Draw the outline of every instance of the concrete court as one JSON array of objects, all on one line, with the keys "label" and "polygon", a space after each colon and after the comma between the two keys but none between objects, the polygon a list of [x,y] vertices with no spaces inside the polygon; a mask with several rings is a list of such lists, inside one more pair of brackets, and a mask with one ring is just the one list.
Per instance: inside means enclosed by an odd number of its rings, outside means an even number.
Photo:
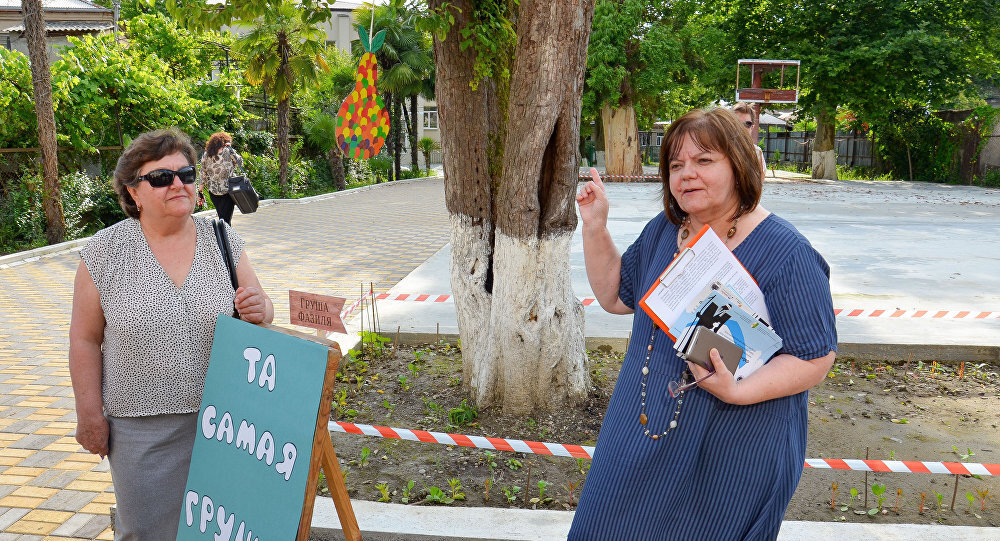
[{"label": "concrete court", "polygon": [[[995,286],[1000,254],[1000,189],[903,182],[815,182],[785,177],[766,181],[761,205],[793,223],[823,255],[831,268],[831,286],[835,308],[903,310],[994,312],[989,318],[907,318],[837,317],[838,337],[842,345],[879,345],[886,354],[915,351],[933,355],[965,355],[969,359],[997,359],[1000,342],[1000,290]],[[663,209],[658,183],[607,183],[610,205],[609,228],[620,251],[624,251],[651,218]],[[400,326],[403,332],[452,334],[458,331],[452,303],[443,303],[379,300],[379,314],[383,329],[393,332]],[[394,287],[391,294],[450,294],[448,245]],[[606,314],[596,303],[586,308],[586,337],[625,338],[629,333],[632,317]],[[579,227],[571,247],[572,286],[578,297],[593,297],[585,271]],[[932,347],[888,348],[897,345]]]},{"label": "concrete court", "polygon": [[[106,462],[82,451],[73,438],[75,416],[66,360],[72,281],[79,258],[79,241],[56,247],[0,258],[0,522],[0,541],[22,540],[111,539],[107,512],[114,499]],[[288,322],[287,289],[357,298],[362,283],[374,282],[376,292],[411,287],[410,292],[447,293],[446,252],[441,251],[449,236],[441,179],[427,179],[361,189],[304,200],[265,204],[255,215],[235,215],[234,226],[246,238],[257,273],[276,304],[276,323]],[[913,191],[912,211],[919,211],[921,198],[955,200],[951,212],[954,218],[963,218],[961,201],[969,198],[975,221],[958,229],[979,228],[980,238],[997,238],[998,191],[978,190],[968,196],[967,189],[894,183],[892,188]],[[630,195],[632,207],[618,204],[613,216],[628,229],[615,235],[623,247],[646,219],[628,213],[627,208],[654,208],[656,197],[647,184],[614,184],[612,189]],[[817,206],[815,199],[833,199],[839,192],[849,204],[848,191],[838,191],[838,185],[801,184],[819,192],[812,194],[794,190],[799,184],[789,185],[792,208]],[[420,317],[428,330],[435,320],[425,304],[381,302],[384,331],[399,316],[385,312],[394,308]],[[953,308],[970,309],[975,301],[986,310],[998,310],[996,291],[985,289],[983,298]],[[792,219],[821,249],[837,273],[835,259],[800,220]],[[939,248],[955,245],[939,230],[925,233]],[[769,194],[784,185],[768,182],[764,204],[789,218],[789,213],[768,201]],[[579,296],[589,296],[589,289],[578,288],[580,263],[574,263],[574,286]],[[587,310],[589,325],[597,323],[598,308]],[[975,261],[975,254],[965,250],[956,256]],[[912,295],[921,302],[925,293],[918,288]],[[868,227],[865,222],[833,227]],[[429,281],[428,270],[437,275],[438,282]],[[627,200],[626,196],[615,196],[613,203]],[[883,210],[904,217],[907,212]],[[888,219],[881,228],[891,231]],[[430,258],[415,274],[410,272]],[[862,183],[857,190],[872,190]]]}]

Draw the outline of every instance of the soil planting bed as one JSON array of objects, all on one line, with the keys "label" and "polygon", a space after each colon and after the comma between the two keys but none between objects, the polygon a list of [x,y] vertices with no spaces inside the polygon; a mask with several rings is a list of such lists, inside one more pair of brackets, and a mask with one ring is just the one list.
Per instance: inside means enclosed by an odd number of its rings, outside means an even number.
[{"label": "soil planting bed", "polygon": [[[997,365],[965,363],[964,367],[929,363],[872,364],[841,359],[824,382],[810,392],[808,458],[904,460],[956,462],[1000,463],[1000,390]],[[608,350],[590,353],[595,384],[585,404],[577,409],[524,417],[506,416],[494,410],[476,410],[465,401],[461,383],[461,352],[454,344],[443,343],[394,349],[388,344],[372,349],[364,360],[345,357],[338,378],[332,419],[363,424],[568,444],[594,445],[622,358]],[[334,441],[352,498],[416,505],[485,506],[519,508],[573,509],[589,467],[589,460],[499,451],[335,433]],[[786,520],[919,523],[1000,526],[1000,483],[997,478],[915,473],[872,473],[806,468],[786,514]],[[883,485],[881,512],[872,489]],[[831,509],[832,484],[836,483],[835,505]],[[959,488],[952,507],[956,478]],[[851,489],[859,491],[852,502]]]}]

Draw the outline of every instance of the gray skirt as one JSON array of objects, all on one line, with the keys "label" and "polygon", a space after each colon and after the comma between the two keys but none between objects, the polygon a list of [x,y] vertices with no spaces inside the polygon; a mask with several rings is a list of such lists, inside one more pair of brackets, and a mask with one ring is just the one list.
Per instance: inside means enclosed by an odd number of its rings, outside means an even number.
[{"label": "gray skirt", "polygon": [[116,498],[115,541],[132,541],[175,540],[183,503],[183,493],[186,483],[197,426],[197,413],[138,417],[108,417],[110,429],[109,461]]}]

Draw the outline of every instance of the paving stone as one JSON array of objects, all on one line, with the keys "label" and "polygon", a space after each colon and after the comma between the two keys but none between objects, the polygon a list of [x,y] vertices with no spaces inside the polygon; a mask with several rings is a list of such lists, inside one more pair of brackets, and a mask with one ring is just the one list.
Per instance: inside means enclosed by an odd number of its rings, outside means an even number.
[{"label": "paving stone", "polygon": [[69,511],[76,512],[89,503],[94,499],[96,494],[92,492],[88,492],[72,490],[62,490],[38,506],[39,509],[44,509],[62,511]]},{"label": "paving stone", "polygon": [[75,534],[76,537],[81,537],[89,539],[93,539],[110,526],[110,517],[106,515],[91,515],[91,517]]},{"label": "paving stone", "polygon": [[11,525],[19,520],[30,511],[30,509],[18,508],[9,508],[0,515],[0,530],[6,530]]},{"label": "paving stone", "polygon": [[[62,409],[75,410],[75,399],[69,396],[52,394],[46,394],[46,396],[60,396],[60,398],[52,403],[49,407]],[[67,387],[64,387],[59,390],[64,390],[67,395],[71,393],[71,388]]]},{"label": "paving stone", "polygon": [[89,523],[96,515],[82,513],[78,513],[73,516],[63,524],[54,530],[51,534],[52,536],[75,537],[80,537],[77,532]]},{"label": "paving stone", "polygon": [[61,436],[30,434],[11,444],[9,448],[30,449],[40,450],[52,443],[58,440]]},{"label": "paving stone", "polygon": [[40,450],[18,463],[17,466],[22,467],[50,467],[54,466],[73,453],[68,452],[50,451]]},{"label": "paving stone", "polygon": [[[39,396],[52,396],[67,397],[72,394],[72,388],[68,386],[53,386],[41,392]],[[75,407],[75,402],[70,398],[70,408]],[[63,405],[57,407],[68,407]],[[61,381],[65,381],[64,377]]]}]

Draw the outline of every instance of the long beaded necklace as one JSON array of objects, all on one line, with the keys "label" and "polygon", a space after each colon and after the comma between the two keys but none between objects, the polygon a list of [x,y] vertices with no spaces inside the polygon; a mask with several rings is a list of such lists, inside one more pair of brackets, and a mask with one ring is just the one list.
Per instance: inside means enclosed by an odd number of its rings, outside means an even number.
[{"label": "long beaded necklace", "polygon": [[[641,407],[639,419],[644,435],[654,440],[666,436],[669,431],[675,429],[678,425],[678,420],[683,402],[684,392],[684,385],[676,396],[676,405],[673,416],[666,430],[659,434],[651,432],[648,427],[648,418],[646,411],[647,380],[649,372],[649,366],[657,329],[654,325],[647,351],[644,365],[642,369],[641,394]],[[678,250],[689,235],[690,216],[686,216],[683,222],[678,244]],[[727,232],[727,241],[735,235],[738,217]],[[686,368],[681,374],[681,381],[686,382],[690,374]]]},{"label": "long beaded necklace", "polygon": [[671,430],[677,427],[685,390],[681,390],[677,397],[675,410],[672,418],[666,430],[659,434],[651,433],[647,425],[648,419],[646,412],[646,407],[647,379],[649,372],[649,365],[657,328],[654,325],[647,351],[645,363],[642,369],[641,396],[641,409],[639,419],[644,435],[654,440],[664,437]]}]

